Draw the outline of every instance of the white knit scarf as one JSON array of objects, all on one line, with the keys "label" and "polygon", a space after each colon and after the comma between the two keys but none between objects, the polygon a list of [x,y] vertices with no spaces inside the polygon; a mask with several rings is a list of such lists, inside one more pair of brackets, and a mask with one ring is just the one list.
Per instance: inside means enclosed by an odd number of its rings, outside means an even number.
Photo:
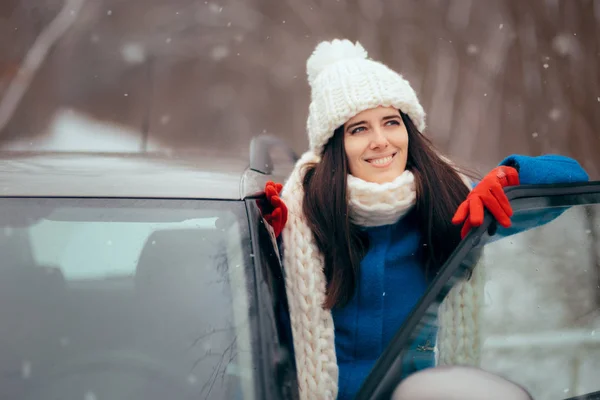
[{"label": "white knit scarf", "polygon": [[399,221],[414,205],[416,201],[416,193],[414,176],[411,171],[406,170],[392,182],[381,184],[365,181],[359,178],[349,175],[347,179],[348,189],[348,200],[350,216],[352,222],[359,226],[366,227],[372,227],[393,224]]},{"label": "white knit scarf", "polygon": [[[289,305],[300,396],[302,400],[323,399],[336,399],[338,390],[338,369],[335,350],[334,327],[331,311],[323,308],[326,296],[326,280],[323,268],[323,257],[318,248],[302,211],[302,204],[304,195],[302,185],[306,164],[321,162],[319,157],[309,151],[300,158],[284,187],[282,197],[289,210],[288,221],[282,232],[282,236],[284,247],[284,263],[286,291]],[[406,171],[392,182],[384,184],[371,183],[352,176],[348,176],[348,187],[350,218],[359,226],[378,226],[396,223],[415,205],[416,195],[414,177],[410,171]]]}]

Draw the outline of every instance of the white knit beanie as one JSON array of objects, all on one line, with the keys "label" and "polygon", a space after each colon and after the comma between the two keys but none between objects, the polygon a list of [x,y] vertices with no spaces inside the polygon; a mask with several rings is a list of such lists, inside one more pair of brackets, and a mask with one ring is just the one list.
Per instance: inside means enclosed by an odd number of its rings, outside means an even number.
[{"label": "white knit beanie", "polygon": [[311,101],[307,123],[310,148],[316,155],[321,155],[324,147],[333,135],[335,130],[360,112],[380,106],[397,108],[409,116],[417,128],[421,133],[425,128],[425,113],[412,87],[403,77],[383,64],[368,58],[367,52],[358,42],[354,44],[348,40],[336,39],[330,42],[326,41],[319,43],[307,61],[307,70],[308,80],[311,87]]}]

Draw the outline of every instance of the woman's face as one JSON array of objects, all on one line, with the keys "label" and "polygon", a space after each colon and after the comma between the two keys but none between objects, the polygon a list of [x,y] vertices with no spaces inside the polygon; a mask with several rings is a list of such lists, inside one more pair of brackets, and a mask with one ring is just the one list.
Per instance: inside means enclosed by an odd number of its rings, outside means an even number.
[{"label": "woman's face", "polygon": [[391,182],[403,173],[406,167],[408,147],[408,133],[398,110],[392,107],[377,107],[359,113],[344,124],[344,146],[349,165],[350,173],[354,176],[368,182],[381,183]]}]

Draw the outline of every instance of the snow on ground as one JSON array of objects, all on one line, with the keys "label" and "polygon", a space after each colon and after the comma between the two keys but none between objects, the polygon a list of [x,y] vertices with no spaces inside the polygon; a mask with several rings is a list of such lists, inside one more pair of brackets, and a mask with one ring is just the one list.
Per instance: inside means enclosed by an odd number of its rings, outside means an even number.
[{"label": "snow on ground", "polygon": [[142,133],[127,127],[98,120],[84,114],[68,109],[57,112],[45,135],[34,138],[28,138],[3,145],[3,150],[28,151],[84,151],[117,152],[139,152],[142,146]]}]

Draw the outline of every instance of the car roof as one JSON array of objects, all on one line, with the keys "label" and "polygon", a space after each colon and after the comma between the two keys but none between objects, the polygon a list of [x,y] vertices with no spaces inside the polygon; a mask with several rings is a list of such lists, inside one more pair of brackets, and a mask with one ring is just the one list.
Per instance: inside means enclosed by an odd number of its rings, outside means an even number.
[{"label": "car roof", "polygon": [[170,154],[165,152],[143,153],[37,152],[12,152],[0,152],[0,196],[10,197],[19,196],[62,197],[122,197],[145,198],[191,198],[237,200],[260,194],[268,180],[282,182],[293,166],[289,161],[285,167],[261,172],[251,169],[248,156],[203,152]]}]

